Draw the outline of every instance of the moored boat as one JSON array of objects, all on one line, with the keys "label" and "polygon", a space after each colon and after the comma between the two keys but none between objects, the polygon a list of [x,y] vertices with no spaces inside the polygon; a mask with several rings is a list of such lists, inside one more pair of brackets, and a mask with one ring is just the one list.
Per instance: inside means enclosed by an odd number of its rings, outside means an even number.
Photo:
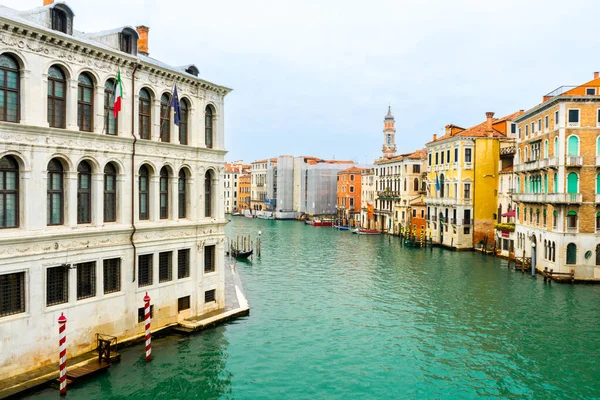
[{"label": "moored boat", "polygon": [[233,249],[231,253],[231,255],[235,258],[241,259],[245,259],[249,258],[253,253],[253,250],[244,251],[240,250]]},{"label": "moored boat", "polygon": [[357,233],[361,235],[379,235],[381,232],[377,230],[373,229],[361,229],[363,228],[359,229]]},{"label": "moored boat", "polygon": [[349,227],[348,226],[338,225],[333,225],[333,228],[339,230],[349,230]]}]

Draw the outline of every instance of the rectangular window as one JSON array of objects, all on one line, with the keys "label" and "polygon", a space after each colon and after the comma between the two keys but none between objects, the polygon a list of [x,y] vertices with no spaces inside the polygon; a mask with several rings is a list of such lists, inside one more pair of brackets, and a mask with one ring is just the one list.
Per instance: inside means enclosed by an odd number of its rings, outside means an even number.
[{"label": "rectangular window", "polygon": [[21,313],[25,312],[25,288],[24,284],[25,272],[20,272],[18,273],[13,273],[0,275],[0,317]]},{"label": "rectangular window", "polygon": [[525,127],[525,137],[528,137],[529,133],[529,125],[526,124]]},{"label": "rectangular window", "polygon": [[531,122],[531,134],[533,135],[535,132],[535,122]]},{"label": "rectangular window", "polygon": [[88,262],[86,263],[80,263],[76,265],[77,273],[77,300],[93,297],[96,295],[96,262]]},{"label": "rectangular window", "polygon": [[204,251],[204,271],[205,273],[214,272],[215,270],[215,246],[213,245],[211,246],[205,246]]},{"label": "rectangular window", "polygon": [[444,164],[444,153],[442,150],[441,155],[441,164]]},{"label": "rectangular window", "polygon": [[184,311],[185,310],[190,309],[190,296],[186,296],[184,297],[178,298],[178,312]]},{"label": "rectangular window", "polygon": [[542,131],[542,119],[540,119],[542,118],[538,119],[538,131]]},{"label": "rectangular window", "polygon": [[522,131],[520,127],[518,130],[518,138],[521,139],[522,135]]},{"label": "rectangular window", "polygon": [[350,180],[353,181],[354,181],[354,176],[352,173],[350,176]]},{"label": "rectangular window", "polygon": [[152,285],[153,277],[153,254],[147,254],[145,255],[140,255],[138,258],[138,286],[141,287]]},{"label": "rectangular window", "polygon": [[418,164],[413,164],[412,169],[413,167],[413,173],[420,173],[420,165]]},{"label": "rectangular window", "polygon": [[465,163],[471,163],[471,155],[472,149],[470,148],[466,148],[465,151]]},{"label": "rectangular window", "polygon": [[[145,308],[143,307],[139,308],[138,309],[138,323],[144,322],[145,318]],[[152,320],[153,316],[153,313],[154,305],[150,305],[150,317]]]},{"label": "rectangular window", "polygon": [[458,163],[459,159],[458,161],[459,154],[458,156],[459,152],[458,154],[458,148],[459,147],[455,148],[454,155],[454,162]]},{"label": "rectangular window", "polygon": [[428,156],[428,165],[431,166],[432,164],[432,156],[431,152]]},{"label": "rectangular window", "polygon": [[435,157],[435,165],[438,165],[439,157],[439,153],[436,152]]},{"label": "rectangular window", "polygon": [[[559,110],[555,111],[554,117],[554,121],[555,125],[557,125],[559,124],[559,111],[557,111]],[[555,127],[556,130],[556,126]]]},{"label": "rectangular window", "polygon": [[568,122],[569,126],[574,125],[579,125],[579,109],[569,109],[568,112]]},{"label": "rectangular window", "polygon": [[46,290],[46,305],[49,306],[68,302],[68,281],[69,269],[67,264],[63,266],[53,267],[47,269]]},{"label": "rectangular window", "polygon": [[116,258],[112,259],[108,259],[103,261],[103,270],[104,290],[104,294],[119,292],[121,289],[121,277],[120,258]]},{"label": "rectangular window", "polygon": [[450,150],[447,150],[446,155],[446,159],[447,161],[445,162],[450,163]]},{"label": "rectangular window", "polygon": [[515,123],[511,123],[511,134],[516,134],[516,125]]},{"label": "rectangular window", "polygon": [[350,186],[350,193],[354,193],[354,186]]},{"label": "rectangular window", "polygon": [[216,301],[216,289],[212,289],[212,290],[205,291],[205,303],[214,302]]},{"label": "rectangular window", "polygon": [[183,249],[178,251],[178,279],[186,278],[190,276],[190,249]]},{"label": "rectangular window", "polygon": [[586,95],[596,95],[596,88],[586,88]]},{"label": "rectangular window", "polygon": [[172,254],[174,254],[171,251],[167,252],[163,252],[159,253],[159,283],[170,281],[172,280]]},{"label": "rectangular window", "polygon": [[598,109],[597,112],[597,126],[600,126],[600,109]]},{"label": "rectangular window", "polygon": [[547,114],[545,117],[545,128],[546,130],[549,129],[549,117]]},{"label": "rectangular window", "polygon": [[464,199],[470,199],[471,197],[471,184],[469,183],[465,183],[464,186]]},{"label": "rectangular window", "polygon": [[126,53],[131,54],[132,54],[132,36],[128,34],[124,33],[120,33],[120,50]]}]

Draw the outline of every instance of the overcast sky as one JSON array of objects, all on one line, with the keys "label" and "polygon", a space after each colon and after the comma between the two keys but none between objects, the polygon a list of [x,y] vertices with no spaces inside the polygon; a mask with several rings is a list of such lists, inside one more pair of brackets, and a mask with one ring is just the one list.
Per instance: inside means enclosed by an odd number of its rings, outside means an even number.
[{"label": "overcast sky", "polygon": [[[487,110],[501,116],[536,105],[544,94],[559,86],[579,84],[592,79],[594,71],[600,70],[598,20],[600,1],[508,0],[388,0],[309,0],[297,1],[275,0],[180,0],[158,1],[128,0],[70,0],[69,4],[75,12],[75,29],[86,32],[100,31],[124,25],[146,25],[150,27],[149,44],[151,56],[172,65],[197,64],[202,78],[235,89],[226,98],[225,121],[227,160],[253,160],[287,154],[370,162],[381,155],[383,120],[390,103],[396,120],[396,144],[400,153],[417,150],[450,123],[468,127],[483,121]],[[1,0],[4,5],[22,10],[40,6],[43,0]]]}]

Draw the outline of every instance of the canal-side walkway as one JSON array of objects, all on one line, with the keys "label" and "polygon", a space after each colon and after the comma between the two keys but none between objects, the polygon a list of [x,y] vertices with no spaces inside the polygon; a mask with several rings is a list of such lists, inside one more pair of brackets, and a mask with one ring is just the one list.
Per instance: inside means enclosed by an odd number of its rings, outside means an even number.
[{"label": "canal-side walkway", "polygon": [[[241,280],[237,272],[235,261],[226,265],[224,269],[225,293],[225,308],[196,317],[190,318],[173,325],[157,329],[153,334],[160,332],[161,336],[171,331],[186,334],[197,332],[239,317],[249,315],[249,304],[243,292]],[[57,379],[58,375],[58,362],[57,362],[0,381],[0,399],[21,397],[23,393],[48,384]],[[78,368],[98,362],[98,352],[95,350],[67,359],[67,371],[72,371]],[[120,348],[137,343],[143,339],[143,335],[119,343]],[[112,361],[116,359],[111,356]]]}]

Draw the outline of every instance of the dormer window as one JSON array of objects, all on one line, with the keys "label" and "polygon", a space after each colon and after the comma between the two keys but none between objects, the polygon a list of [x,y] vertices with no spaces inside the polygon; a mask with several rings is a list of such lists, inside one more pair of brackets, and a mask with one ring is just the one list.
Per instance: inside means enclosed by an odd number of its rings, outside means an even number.
[{"label": "dormer window", "polygon": [[126,53],[131,54],[133,49],[132,42],[132,36],[129,34],[125,33],[121,33],[120,42],[120,50]]},{"label": "dormer window", "polygon": [[65,33],[65,34],[72,35],[72,28],[73,14],[71,10],[65,5],[59,4],[52,8],[51,13],[52,29],[58,31]]}]

